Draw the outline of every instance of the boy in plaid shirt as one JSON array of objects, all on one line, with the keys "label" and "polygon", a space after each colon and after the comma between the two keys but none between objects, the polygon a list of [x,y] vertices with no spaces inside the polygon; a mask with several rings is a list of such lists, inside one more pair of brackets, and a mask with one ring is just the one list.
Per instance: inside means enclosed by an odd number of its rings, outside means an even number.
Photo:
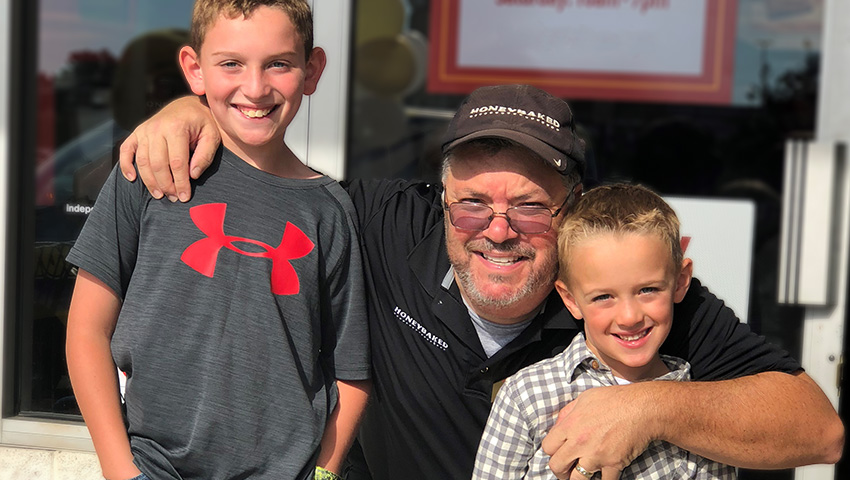
[{"label": "boy in plaid shirt", "polygon": [[[478,450],[473,479],[555,479],[541,446],[544,436],[555,423],[559,411],[582,392],[593,387],[619,385],[648,380],[688,381],[690,365],[681,359],[658,353],[671,328],[674,303],[681,301],[689,287],[693,269],[692,261],[683,257],[679,234],[679,222],[673,210],[656,194],[641,186],[619,184],[598,187],[585,194],[561,226],[558,242],[560,263],[559,278],[554,285],[574,318],[584,320],[584,329],[561,354],[527,367],[508,379],[497,395]],[[621,479],[735,479],[734,467],[708,460],[666,442],[655,441],[622,472]],[[599,473],[582,467],[580,459],[573,468],[586,479],[599,478]]]}]

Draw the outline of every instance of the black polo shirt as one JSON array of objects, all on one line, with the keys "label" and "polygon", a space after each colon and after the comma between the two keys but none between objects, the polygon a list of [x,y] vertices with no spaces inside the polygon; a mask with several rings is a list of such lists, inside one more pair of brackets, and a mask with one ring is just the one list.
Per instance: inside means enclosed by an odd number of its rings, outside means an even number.
[{"label": "black polo shirt", "polygon": [[[353,471],[349,478],[367,478],[366,467],[374,480],[415,479],[470,479],[476,451],[489,413],[494,386],[521,368],[562,351],[581,328],[553,291],[541,312],[520,335],[488,360],[451,273],[445,245],[442,203],[439,186],[398,180],[358,182],[346,184],[360,218],[364,256],[373,367],[373,389],[359,437],[362,454],[356,445],[350,458]],[[683,302],[676,306],[672,330],[661,352],[689,360],[694,380],[724,379],[768,370],[797,371],[801,366],[785,352],[769,345],[738,321],[731,310],[694,280]]]}]

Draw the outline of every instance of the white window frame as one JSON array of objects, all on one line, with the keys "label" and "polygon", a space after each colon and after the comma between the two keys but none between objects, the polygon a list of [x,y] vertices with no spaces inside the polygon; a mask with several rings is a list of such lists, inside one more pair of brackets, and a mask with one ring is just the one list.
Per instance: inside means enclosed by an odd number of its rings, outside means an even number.
[{"label": "white window frame", "polygon": [[[840,182],[840,200],[833,217],[839,237],[831,259],[836,265],[835,285],[827,286],[834,288],[835,302],[831,306],[806,306],[803,333],[802,365],[823,390],[837,410],[839,399],[839,380],[848,306],[847,289],[848,275],[848,251],[850,245],[850,170],[846,165]],[[816,140],[820,142],[842,142],[850,147],[850,103],[847,99],[847,86],[850,82],[850,3],[845,0],[826,0],[825,5],[821,53],[821,66],[816,128]],[[801,480],[835,478],[835,465],[813,465],[795,469],[795,480]]]},{"label": "white window frame", "polygon": [[[303,103],[298,115],[287,131],[287,141],[295,152],[311,166],[337,179],[343,179],[345,167],[350,32],[353,13],[351,0],[340,0],[332,2],[320,2],[313,0],[315,44],[324,48],[328,57],[328,64],[321,78],[317,92]],[[0,415],[0,446],[16,446],[94,452],[87,428],[80,422],[18,416],[5,418]],[[11,161],[20,161],[11,158],[9,137],[12,58],[13,41],[11,20],[13,0],[0,0],[0,192],[9,191]],[[15,201],[0,193],[0,291],[6,292],[7,251],[10,215]],[[4,350],[5,341],[4,336],[6,322],[14,322],[15,318],[5,301],[0,301],[0,412],[6,411],[4,402],[12,401],[10,392],[3,391],[7,381],[3,373],[11,370],[5,362],[12,361]]]}]

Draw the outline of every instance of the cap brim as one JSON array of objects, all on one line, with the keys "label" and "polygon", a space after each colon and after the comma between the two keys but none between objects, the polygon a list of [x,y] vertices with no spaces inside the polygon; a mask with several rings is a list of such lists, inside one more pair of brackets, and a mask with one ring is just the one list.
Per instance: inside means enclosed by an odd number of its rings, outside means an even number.
[{"label": "cap brim", "polygon": [[506,129],[486,129],[469,134],[443,145],[442,151],[444,153],[462,144],[476,139],[487,138],[502,138],[511,140],[527,148],[541,157],[546,163],[563,175],[569,174],[578,166],[577,162],[563,153],[544,142],[534,137],[518,131]]}]

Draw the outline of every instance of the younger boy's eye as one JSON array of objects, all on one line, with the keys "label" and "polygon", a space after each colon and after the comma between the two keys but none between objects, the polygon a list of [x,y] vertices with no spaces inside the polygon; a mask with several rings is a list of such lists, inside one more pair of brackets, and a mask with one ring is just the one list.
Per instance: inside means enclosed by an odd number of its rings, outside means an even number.
[{"label": "younger boy's eye", "polygon": [[659,290],[655,287],[643,287],[640,291],[640,293],[644,294],[653,293]]},{"label": "younger boy's eye", "polygon": [[611,295],[607,294],[603,294],[592,298],[592,301],[595,302],[599,302],[607,300],[611,298]]}]

